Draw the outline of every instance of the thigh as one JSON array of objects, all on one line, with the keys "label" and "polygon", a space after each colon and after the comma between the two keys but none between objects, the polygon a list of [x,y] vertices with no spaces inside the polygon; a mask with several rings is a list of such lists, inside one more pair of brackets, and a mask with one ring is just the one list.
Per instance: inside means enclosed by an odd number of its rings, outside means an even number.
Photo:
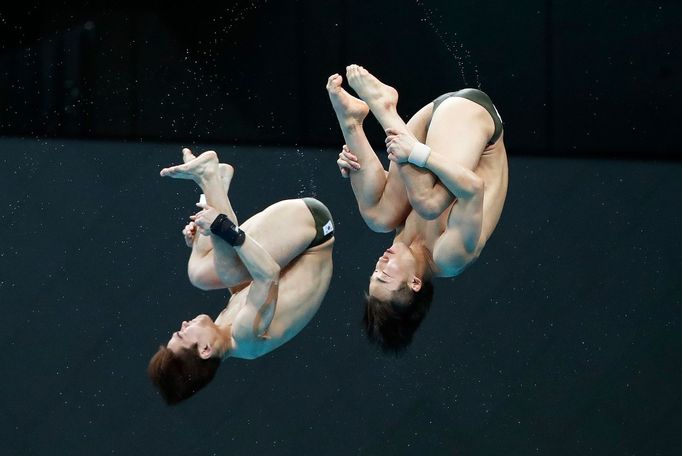
[{"label": "thigh", "polygon": [[[423,107],[410,118],[406,125],[410,133],[421,143],[426,143],[427,133],[433,110],[433,101]],[[420,168],[408,163],[401,165],[410,167],[414,169],[413,176],[419,181],[414,184],[422,188],[427,189],[431,191],[438,181],[437,177],[424,168]],[[391,162],[391,166],[395,165],[394,172],[398,173],[397,166],[394,162]],[[389,167],[389,172],[392,170]]]},{"label": "thigh", "polygon": [[426,139],[428,126],[432,116],[434,103],[432,102],[423,107],[412,116],[406,124],[409,131],[419,142],[425,143]]},{"label": "thigh", "polygon": [[286,267],[292,260],[306,251],[316,235],[315,221],[306,204],[300,199],[291,199],[277,202],[250,218],[240,225],[245,232],[262,246],[282,268]]},{"label": "thigh", "polygon": [[[420,215],[425,216],[424,212],[432,213],[430,218],[435,215],[439,214],[453,202],[454,197],[435,175],[425,168],[420,168],[410,164],[404,164],[414,169],[411,175],[415,177],[413,182],[414,186],[409,192],[413,198],[418,200],[412,202],[413,206],[417,205],[421,207],[415,207]],[[420,109],[410,120],[407,125],[409,130],[419,142],[426,143],[430,124],[432,120],[434,103],[432,102]]]},{"label": "thigh", "polygon": [[426,144],[433,149],[438,151],[447,156],[449,160],[471,170],[475,170],[489,139],[494,131],[494,123],[488,112],[481,106],[467,99],[456,97],[451,97],[442,102],[439,107],[433,114],[426,140]]}]

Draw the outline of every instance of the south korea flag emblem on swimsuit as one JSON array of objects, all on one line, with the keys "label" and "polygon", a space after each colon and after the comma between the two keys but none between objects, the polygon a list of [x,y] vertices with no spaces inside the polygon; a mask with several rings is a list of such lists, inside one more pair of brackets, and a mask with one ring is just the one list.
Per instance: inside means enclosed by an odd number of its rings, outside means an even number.
[{"label": "south korea flag emblem on swimsuit", "polygon": [[333,224],[331,220],[330,219],[323,227],[323,231],[324,235],[326,235],[332,232],[334,228],[333,229]]}]

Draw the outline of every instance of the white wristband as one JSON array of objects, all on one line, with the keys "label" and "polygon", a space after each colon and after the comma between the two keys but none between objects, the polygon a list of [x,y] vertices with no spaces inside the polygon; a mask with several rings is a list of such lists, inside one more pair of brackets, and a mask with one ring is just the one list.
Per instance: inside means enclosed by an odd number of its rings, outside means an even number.
[{"label": "white wristband", "polygon": [[431,151],[431,149],[426,145],[419,142],[416,142],[412,149],[408,158],[408,162],[420,167],[424,167],[425,166]]}]

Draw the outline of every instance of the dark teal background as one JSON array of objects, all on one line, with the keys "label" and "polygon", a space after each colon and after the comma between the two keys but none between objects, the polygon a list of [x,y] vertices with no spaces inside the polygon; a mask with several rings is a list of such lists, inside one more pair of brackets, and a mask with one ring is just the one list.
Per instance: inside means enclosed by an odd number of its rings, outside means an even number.
[{"label": "dark teal background", "polygon": [[208,144],[196,148],[215,147],[223,160],[236,165],[231,200],[242,219],[279,199],[314,194],[328,205],[336,220],[335,273],[328,295],[314,320],[292,342],[255,361],[227,360],[210,386],[191,400],[173,409],[164,405],[145,376],[148,358],[184,318],[203,312],[216,316],[226,303],[227,293],[193,290],[185,275],[188,250],[180,233],[199,195],[191,182],[158,178],[158,169],[179,160],[180,144],[5,139],[1,143],[0,169],[3,239],[0,258],[4,350],[0,356],[5,393],[0,397],[2,454],[148,454],[405,455],[420,454],[673,455],[679,453],[680,369],[680,290],[679,286],[681,165],[677,163],[511,157],[509,198],[499,225],[479,260],[461,277],[437,281],[433,307],[403,358],[385,358],[366,343],[360,330],[361,300],[372,266],[392,237],[370,232],[360,220],[348,182],[336,175],[336,150],[245,148]]},{"label": "dark teal background", "polygon": [[[0,455],[550,455],[681,455],[681,350],[682,166],[678,141],[680,93],[680,2],[603,1],[312,1],[256,0],[172,5],[158,2],[17,2],[0,6],[0,303],[2,318],[0,365]],[[363,64],[400,91],[399,111],[406,118],[440,93],[476,85],[490,94],[502,114],[510,160],[510,191],[501,221],[479,260],[460,277],[436,282],[434,305],[404,357],[386,357],[367,344],[360,330],[362,297],[373,263],[393,237],[370,232],[361,221],[348,182],[339,178],[335,160],[343,141],[324,89],[327,76],[353,62]],[[189,182],[160,179],[159,169],[179,161],[181,146],[213,150],[237,168],[231,198],[241,220],[284,198],[315,196],[327,204],[336,219],[335,273],[328,295],[315,319],[291,342],[259,360],[225,362],[213,383],[189,402],[166,408],[146,377],[147,360],[182,320],[204,312],[216,316],[226,303],[227,293],[194,290],[186,278],[187,251],[180,233],[200,194]],[[383,144],[382,132],[372,118],[365,127],[375,146]]]}]

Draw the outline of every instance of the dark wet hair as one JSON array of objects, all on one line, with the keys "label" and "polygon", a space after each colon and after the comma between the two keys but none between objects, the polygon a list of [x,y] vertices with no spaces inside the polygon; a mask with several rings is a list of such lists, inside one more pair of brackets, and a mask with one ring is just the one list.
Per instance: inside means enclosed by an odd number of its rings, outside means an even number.
[{"label": "dark wet hair", "polygon": [[415,332],[428,312],[433,298],[433,287],[431,282],[424,281],[419,291],[415,292],[407,286],[393,293],[393,300],[383,301],[365,294],[365,311],[363,319],[363,325],[369,341],[378,345],[384,352],[398,354],[404,351],[410,344]]},{"label": "dark wet hair", "polygon": [[147,369],[148,375],[154,385],[158,388],[161,395],[168,405],[174,405],[190,397],[209,383],[213,378],[221,362],[221,358],[213,357],[203,360],[197,352],[197,343],[189,348],[182,348],[177,354],[162,345],[150,361]]}]

